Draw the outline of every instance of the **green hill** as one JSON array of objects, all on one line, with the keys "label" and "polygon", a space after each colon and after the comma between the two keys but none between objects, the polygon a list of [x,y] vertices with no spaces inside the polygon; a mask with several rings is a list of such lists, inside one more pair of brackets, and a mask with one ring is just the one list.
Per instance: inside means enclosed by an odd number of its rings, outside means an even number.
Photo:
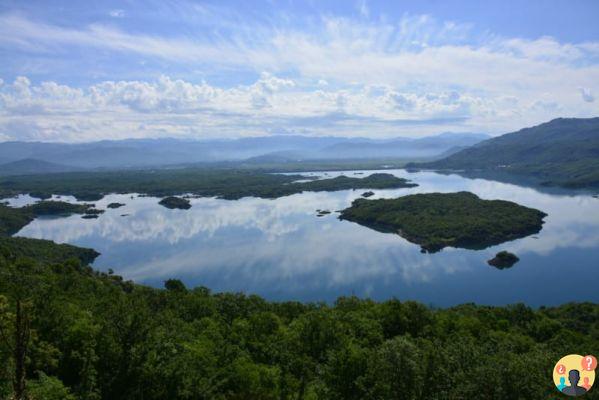
[{"label": "green hill", "polygon": [[567,119],[559,118],[543,124],[521,130],[484,141],[440,160],[428,163],[410,164],[409,167],[446,170],[485,171],[500,171],[533,177],[547,185],[551,185],[578,188],[599,188],[599,118],[581,119],[571,118]]}]

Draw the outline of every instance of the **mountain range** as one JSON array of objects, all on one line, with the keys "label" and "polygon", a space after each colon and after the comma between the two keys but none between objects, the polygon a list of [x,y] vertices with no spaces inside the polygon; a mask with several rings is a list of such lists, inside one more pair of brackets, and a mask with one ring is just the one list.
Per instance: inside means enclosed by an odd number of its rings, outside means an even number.
[{"label": "mountain range", "polygon": [[402,137],[382,140],[363,138],[331,137],[314,137],[286,135],[242,138],[233,140],[132,139],[116,141],[101,141],[85,143],[5,142],[0,144],[0,175],[25,174],[43,172],[62,172],[81,169],[114,168],[128,168],[247,160],[257,162],[274,160],[278,162],[323,159],[372,159],[389,157],[415,159],[431,158],[475,144],[489,137],[483,134],[465,133],[445,133],[438,135],[415,139]]},{"label": "mountain range", "polygon": [[599,188],[599,118],[580,119],[576,118],[558,118],[542,124],[486,140],[441,159],[430,162],[409,164],[408,167],[441,170],[460,170],[470,172],[502,172],[536,178],[545,185],[578,188]]}]

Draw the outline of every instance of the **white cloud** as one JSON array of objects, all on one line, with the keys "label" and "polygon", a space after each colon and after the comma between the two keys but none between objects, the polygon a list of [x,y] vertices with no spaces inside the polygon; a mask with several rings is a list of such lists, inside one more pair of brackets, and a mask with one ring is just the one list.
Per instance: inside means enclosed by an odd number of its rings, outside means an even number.
[{"label": "white cloud", "polygon": [[25,77],[17,77],[13,83],[0,87],[0,135],[18,140],[71,140],[82,141],[107,138],[144,137],[151,136],[220,137],[263,134],[280,131],[300,131],[308,134],[391,136],[438,132],[441,124],[443,128],[464,129],[464,123],[473,130],[481,131],[492,120],[512,122],[515,117],[525,121],[530,116],[544,120],[563,107],[549,97],[526,103],[514,98],[502,96],[481,96],[473,92],[446,91],[418,93],[400,90],[388,85],[369,86],[363,85],[329,91],[320,86],[299,86],[294,80],[281,78],[264,72],[255,83],[223,89],[204,82],[197,84],[164,76],[154,81],[104,81],[85,88],[76,88],[54,82],[43,82],[35,86]]},{"label": "white cloud", "polygon": [[560,116],[588,117],[596,115],[592,93],[599,91],[599,43],[561,43],[549,36],[533,40],[486,35],[473,39],[470,25],[437,21],[427,15],[405,15],[397,21],[368,19],[367,2],[357,2],[362,19],[354,19],[326,16],[314,21],[304,21],[304,27],[279,21],[253,24],[228,12],[221,15],[211,7],[187,9],[197,23],[210,24],[211,30],[198,35],[131,33],[111,25],[93,24],[77,28],[54,25],[15,14],[0,14],[0,47],[66,58],[84,49],[125,57],[135,56],[161,63],[191,66],[196,70],[222,71],[222,76],[233,76],[239,69],[260,76],[253,83],[242,85],[218,85],[163,76],[157,79],[131,80],[102,80],[85,87],[70,86],[56,80],[33,84],[25,76],[0,86],[0,134],[11,138],[28,137],[80,140],[131,135],[206,136],[252,135],[280,131],[307,131],[313,134],[350,134],[374,136],[416,135],[454,129],[500,133],[539,123]]}]

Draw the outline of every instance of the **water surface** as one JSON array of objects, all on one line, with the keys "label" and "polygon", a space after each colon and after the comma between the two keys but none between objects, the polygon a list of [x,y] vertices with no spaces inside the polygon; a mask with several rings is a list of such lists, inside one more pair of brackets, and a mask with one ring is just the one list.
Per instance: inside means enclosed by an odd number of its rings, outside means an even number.
[{"label": "water surface", "polygon": [[[111,202],[127,203],[123,208],[109,209],[96,220],[84,220],[78,215],[57,219],[37,219],[20,231],[17,236],[41,238],[93,248],[101,253],[93,265],[100,270],[112,269],[125,278],[160,287],[167,278],[179,278],[189,286],[204,285],[216,291],[239,291],[258,294],[274,300],[331,301],[339,296],[352,294],[380,299],[394,298],[417,300],[440,307],[469,302],[500,304],[524,302],[533,306],[561,304],[568,301],[599,301],[599,295],[595,289],[599,286],[599,200],[587,194],[544,193],[532,188],[481,179],[469,179],[454,175],[442,175],[429,172],[409,173],[403,170],[377,171],[328,172],[326,178],[342,174],[361,177],[377,172],[386,172],[415,181],[420,187],[391,190],[374,190],[376,198],[390,198],[414,193],[470,191],[485,199],[505,199],[542,210],[548,214],[542,231],[538,234],[479,251],[449,248],[434,254],[422,254],[419,247],[394,234],[381,233],[348,221],[338,221],[336,212],[320,218],[316,216],[316,209],[339,210],[347,207],[364,191],[308,192],[275,199],[244,198],[234,201],[206,198],[191,199],[191,210],[169,210],[157,204],[160,199],[133,195],[109,195],[94,204],[103,209]],[[501,250],[508,250],[518,255],[522,260],[509,270],[497,270],[485,262]],[[21,205],[32,199],[23,196],[11,202]],[[76,201],[63,195],[62,200]],[[324,173],[311,174],[323,178]]]}]

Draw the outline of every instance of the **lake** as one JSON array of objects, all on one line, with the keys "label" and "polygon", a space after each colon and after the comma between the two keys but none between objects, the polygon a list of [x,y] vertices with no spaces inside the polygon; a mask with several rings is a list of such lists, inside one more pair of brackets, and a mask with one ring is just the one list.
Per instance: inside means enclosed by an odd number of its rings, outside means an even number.
[{"label": "lake", "polygon": [[[386,172],[415,181],[420,187],[391,190],[374,190],[376,198],[389,198],[415,193],[469,191],[484,199],[504,199],[547,212],[542,231],[538,234],[482,250],[471,250],[448,248],[433,254],[422,254],[419,247],[394,234],[381,233],[351,222],[338,220],[336,212],[317,218],[316,209],[339,210],[347,207],[364,191],[310,192],[274,199],[245,198],[233,201],[210,198],[191,199],[192,208],[188,210],[170,210],[158,205],[159,199],[134,195],[110,195],[94,203],[103,210],[111,202],[126,203],[123,208],[109,209],[96,220],[84,220],[78,214],[65,218],[38,218],[18,232],[16,236],[47,239],[97,249],[101,254],[92,265],[103,272],[110,268],[125,278],[160,287],[167,278],[179,278],[189,287],[201,285],[216,291],[237,291],[260,295],[272,300],[333,301],[340,296],[354,295],[381,300],[395,297],[401,300],[416,300],[439,307],[469,302],[494,305],[523,302],[533,306],[561,304],[570,301],[599,301],[599,200],[587,194],[541,192],[531,187],[429,172],[410,173],[404,170],[322,172],[303,174],[323,177],[346,176],[363,177],[375,172]],[[510,269],[498,270],[486,262],[501,250],[507,250],[519,256],[521,261]],[[27,195],[9,201],[14,205],[23,205],[32,200]],[[62,200],[75,202],[73,198],[63,196]]]}]

